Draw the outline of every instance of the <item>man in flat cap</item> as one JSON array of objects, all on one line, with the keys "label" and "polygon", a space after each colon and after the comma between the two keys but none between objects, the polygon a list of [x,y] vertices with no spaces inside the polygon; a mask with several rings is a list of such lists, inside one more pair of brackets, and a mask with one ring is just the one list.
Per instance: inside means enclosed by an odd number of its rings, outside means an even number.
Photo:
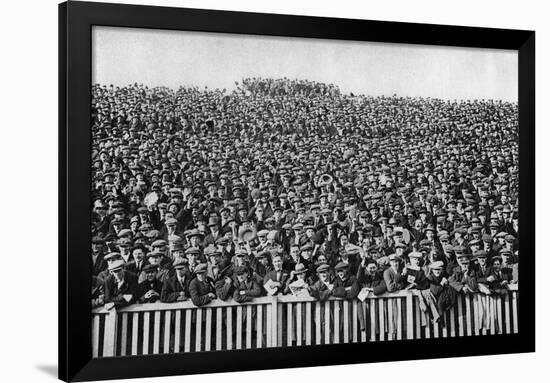
[{"label": "man in flat cap", "polygon": [[160,280],[157,279],[158,265],[154,265],[148,264],[143,268],[144,280],[138,284],[137,293],[137,301],[140,303],[153,303],[159,300],[162,292],[163,284]]},{"label": "man in flat cap", "polygon": [[326,301],[332,294],[333,289],[334,285],[330,279],[330,266],[327,264],[323,264],[317,267],[316,271],[318,279],[314,284],[309,286],[309,292],[312,297],[319,301]]},{"label": "man in flat cap", "polygon": [[332,295],[336,297],[347,299],[352,299],[356,298],[359,293],[360,289],[355,275],[350,272],[350,268],[349,264],[343,262],[339,262],[335,267],[336,277],[334,280]]},{"label": "man in flat cap", "polygon": [[189,287],[191,276],[188,267],[188,261],[185,259],[176,259],[173,263],[174,274],[168,277],[165,277],[161,292],[160,300],[165,303],[169,303],[187,300],[190,296]]},{"label": "man in flat cap", "polygon": [[137,276],[134,274],[124,270],[124,261],[120,259],[112,262],[109,266],[110,275],[106,279],[104,283],[105,295],[105,303],[112,303],[117,307],[122,307],[133,303],[137,298],[136,296],[138,287]]},{"label": "man in flat cap", "polygon": [[189,286],[189,291],[193,304],[198,307],[203,306],[209,303],[216,298],[214,282],[206,276],[207,270],[207,264],[201,262],[195,269],[195,278],[191,282]]},{"label": "man in flat cap", "polygon": [[240,266],[235,269],[236,278],[234,284],[233,298],[236,302],[241,303],[249,302],[254,298],[258,297],[262,295],[262,291],[260,286],[255,279],[250,277],[248,268],[244,266]]},{"label": "man in flat cap", "polygon": [[383,274],[383,277],[386,284],[386,288],[388,292],[395,292],[400,290],[405,287],[406,279],[403,278],[401,262],[401,258],[394,254],[390,254],[389,259],[390,267],[385,270]]}]

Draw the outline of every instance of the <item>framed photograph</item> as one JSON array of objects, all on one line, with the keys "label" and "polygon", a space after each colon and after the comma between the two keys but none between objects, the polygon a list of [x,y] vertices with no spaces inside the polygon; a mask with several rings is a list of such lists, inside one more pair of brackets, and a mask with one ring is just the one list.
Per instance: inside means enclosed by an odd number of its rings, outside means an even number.
[{"label": "framed photograph", "polygon": [[534,31],[528,31],[80,2],[59,4],[59,311],[59,377],[66,381],[77,381],[529,352],[535,350],[534,264]]}]

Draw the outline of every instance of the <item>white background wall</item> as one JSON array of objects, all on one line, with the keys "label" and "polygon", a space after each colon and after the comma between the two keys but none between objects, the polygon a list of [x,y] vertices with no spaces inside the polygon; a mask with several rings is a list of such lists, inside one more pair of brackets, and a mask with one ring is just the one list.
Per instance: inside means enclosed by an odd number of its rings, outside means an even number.
[{"label": "white background wall", "polygon": [[[1,256],[0,287],[0,375],[5,382],[28,382],[53,381],[56,375],[57,347],[57,2],[50,0],[27,0],[2,2],[0,77],[0,127],[0,220]],[[232,383],[246,379],[265,382],[286,381],[313,381],[324,382],[357,379],[380,381],[400,379],[409,382],[461,382],[468,381],[515,382],[528,379],[545,380],[549,358],[548,301],[548,261],[546,231],[550,228],[545,219],[550,213],[545,197],[550,183],[547,179],[549,133],[547,129],[548,117],[550,29],[547,12],[543,1],[476,1],[465,0],[450,2],[421,0],[411,1],[320,1],[279,0],[275,1],[218,0],[186,1],[134,1],[134,3],[305,15],[527,29],[534,29],[537,33],[537,239],[537,354],[532,354],[451,359],[223,374],[185,377],[188,382],[219,382]],[[162,378],[164,382],[180,381],[180,377]]]}]

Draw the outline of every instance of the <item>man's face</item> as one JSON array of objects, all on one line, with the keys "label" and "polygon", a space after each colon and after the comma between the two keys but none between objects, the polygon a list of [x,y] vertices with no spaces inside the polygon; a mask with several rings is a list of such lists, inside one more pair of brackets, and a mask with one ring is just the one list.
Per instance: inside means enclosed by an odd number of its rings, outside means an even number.
[{"label": "man's face", "polygon": [[126,244],[122,245],[119,245],[119,250],[122,255],[126,255],[128,254],[130,250],[128,245]]},{"label": "man's face", "polygon": [[344,280],[346,275],[345,270],[338,270],[337,272],[337,276],[342,280]]},{"label": "man's face", "polygon": [[153,256],[149,257],[149,263],[155,265],[160,265],[161,259],[161,258],[156,256]]},{"label": "man's face", "polygon": [[324,271],[319,273],[318,272],[319,278],[322,282],[327,282],[328,280],[328,272]]},{"label": "man's face", "polygon": [[340,243],[342,247],[345,247],[349,242],[348,238],[346,237],[348,236],[341,236],[340,239]]},{"label": "man's face", "polygon": [[437,277],[441,276],[442,272],[442,269],[438,268],[433,268],[435,269],[432,269],[433,274]]},{"label": "man's face", "polygon": [[372,275],[374,275],[377,269],[377,268],[376,264],[372,263],[369,263],[366,268],[366,270],[367,274]]},{"label": "man's face", "polygon": [[92,243],[92,250],[95,254],[96,253],[100,252],[102,248],[102,244],[100,243]]},{"label": "man's face", "polygon": [[154,270],[152,271],[148,271],[146,274],[146,279],[150,282],[154,281],[154,280],[156,276],[156,272]]},{"label": "man's face", "polygon": [[276,257],[274,257],[272,263],[273,261],[273,266],[275,271],[280,271],[282,268],[282,263],[283,265],[282,258],[278,256]]},{"label": "man's face", "polygon": [[118,280],[122,280],[124,275],[124,273],[123,269],[116,269],[118,270],[111,271],[112,275]]},{"label": "man's face", "polygon": [[299,257],[299,248],[297,247],[291,247],[290,252],[291,257],[295,259]]},{"label": "man's face", "polygon": [[143,260],[145,255],[144,251],[140,248],[136,249],[135,249],[132,254],[136,262],[138,261],[142,261]]},{"label": "man's face", "polygon": [[241,283],[245,282],[247,278],[247,273],[240,273],[242,274],[238,274],[237,277],[238,281]]},{"label": "man's face", "polygon": [[186,272],[186,268],[181,267],[177,269],[176,270],[176,271],[178,278],[181,278],[185,276]]},{"label": "man's face", "polygon": [[199,281],[201,281],[201,282],[205,280],[206,278],[206,273],[200,273],[196,274]]}]

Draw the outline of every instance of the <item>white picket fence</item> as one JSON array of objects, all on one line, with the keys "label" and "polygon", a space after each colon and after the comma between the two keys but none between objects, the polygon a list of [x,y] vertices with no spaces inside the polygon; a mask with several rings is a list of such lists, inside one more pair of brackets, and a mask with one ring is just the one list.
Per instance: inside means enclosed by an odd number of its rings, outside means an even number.
[{"label": "white picket fence", "polygon": [[171,303],[136,304],[120,309],[93,309],[92,326],[93,357],[101,357],[243,349],[400,340],[497,334],[510,334],[518,332],[518,292],[514,289],[503,295],[489,295],[479,294],[459,295],[456,306],[447,312],[443,321],[434,324],[428,313],[421,310],[418,290],[410,290],[369,297],[364,301],[332,298],[324,303],[308,298],[298,298],[291,296],[259,297],[245,304],[229,301],[215,300],[203,307],[196,307],[190,301]]}]

